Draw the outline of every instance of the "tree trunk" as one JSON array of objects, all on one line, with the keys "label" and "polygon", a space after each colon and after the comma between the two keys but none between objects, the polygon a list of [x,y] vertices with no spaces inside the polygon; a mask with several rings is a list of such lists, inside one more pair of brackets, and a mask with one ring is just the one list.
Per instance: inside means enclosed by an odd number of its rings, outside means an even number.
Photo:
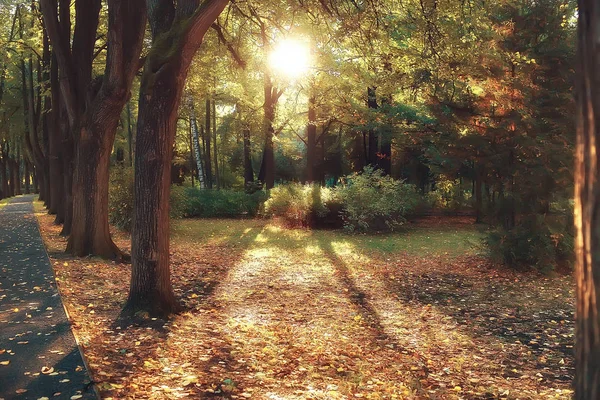
[{"label": "tree trunk", "polygon": [[24,165],[24,177],[25,189],[25,193],[28,194],[30,193],[30,164],[29,162],[25,160]]},{"label": "tree trunk", "polygon": [[263,182],[267,190],[274,188],[275,174],[275,169],[274,146],[273,142],[275,133],[273,125],[276,112],[276,108],[278,100],[281,95],[273,85],[269,75],[265,73],[265,84],[264,88],[265,100],[263,107],[264,116],[263,119],[263,124],[265,135],[265,141],[263,151],[263,156],[259,173],[258,179]]},{"label": "tree trunk", "polygon": [[[123,315],[133,315],[139,312],[147,312],[151,315],[164,316],[179,310],[170,281],[169,254],[169,202],[172,154],[179,106],[184,85],[192,58],[199,47],[206,32],[227,4],[227,0],[207,0],[199,8],[193,7],[191,13],[186,12],[186,0],[178,3],[174,21],[168,21],[156,16],[154,8],[149,6],[150,23],[154,36],[154,42],[146,60],[140,89],[139,116],[136,139],[135,164],[135,196],[132,242],[132,270],[129,295],[123,311]],[[164,17],[165,12],[159,14]]]},{"label": "tree trunk", "polygon": [[205,127],[202,133],[204,138],[205,146],[205,161],[206,185],[208,189],[212,189],[213,180],[212,171],[211,135],[211,104],[209,99],[206,100],[205,117]]},{"label": "tree trunk", "polygon": [[64,186],[63,167],[61,157],[61,139],[62,135],[60,119],[61,120],[60,92],[58,72],[58,67],[55,54],[53,52],[51,63],[50,77],[51,95],[51,111],[49,117],[50,124],[48,138],[48,163],[49,165],[48,176],[50,196],[51,201],[49,211],[50,214],[56,214],[55,223],[59,224],[64,222],[64,209],[63,205],[64,199]]},{"label": "tree trunk", "polygon": [[219,163],[218,154],[217,133],[216,118],[216,103],[213,99],[212,104],[212,121],[213,143],[214,154],[215,170],[215,179],[216,189],[219,190],[220,188]]},{"label": "tree trunk", "polygon": [[21,161],[20,146],[17,146],[16,151],[17,149],[16,155],[14,161],[14,169],[15,189],[15,195],[20,195],[22,194],[21,187]]},{"label": "tree trunk", "polygon": [[123,260],[125,256],[114,243],[110,236],[108,218],[108,192],[110,157],[121,113],[127,101],[139,59],[146,22],[144,4],[144,0],[131,1],[126,4],[116,0],[109,0],[109,37],[119,38],[111,41],[108,49],[106,73],[94,99],[84,115],[78,137],[75,174],[73,181],[73,216],[71,232],[66,251],[80,257],[92,254],[109,259]]},{"label": "tree trunk", "polygon": [[252,165],[251,154],[251,146],[250,137],[251,133],[249,127],[244,127],[243,132],[243,141],[244,163],[244,180],[245,186],[248,190],[249,185],[254,182],[254,173]]},{"label": "tree trunk", "polygon": [[64,192],[64,201],[63,210],[64,216],[63,223],[63,227],[60,234],[62,236],[70,236],[73,218],[73,176],[74,166],[73,162],[74,146],[72,135],[70,132],[71,128],[69,126],[69,130],[65,131],[65,135],[63,138],[63,146],[62,150],[63,160],[63,176],[64,180],[63,184]]},{"label": "tree trunk", "polygon": [[578,64],[576,92],[578,114],[575,177],[576,269],[577,294],[576,309],[576,359],[575,396],[577,400],[600,399],[600,231],[598,227],[600,223],[600,215],[597,211],[600,205],[598,144],[600,140],[600,73],[598,66],[600,59],[600,51],[597,44],[600,33],[600,3],[593,0],[580,0],[578,12],[579,25],[578,36]]},{"label": "tree trunk", "polygon": [[483,204],[482,181],[482,176],[479,170],[479,168],[476,163],[475,166],[474,182],[475,194],[474,192],[475,203],[476,223],[483,223]]},{"label": "tree trunk", "polygon": [[203,166],[202,157],[200,149],[199,134],[197,120],[195,113],[195,109],[193,104],[192,104],[190,120],[191,137],[193,150],[194,151],[197,169],[200,189],[206,189],[205,178],[205,174]]},{"label": "tree trunk", "polygon": [[306,177],[308,183],[313,183],[316,179],[316,151],[317,153],[316,132],[317,128],[316,123],[316,115],[315,102],[316,102],[314,94],[310,94],[308,106],[308,122],[307,129],[306,154],[307,170]]},{"label": "tree trunk", "polygon": [[[375,128],[371,128],[368,132],[368,150],[366,158],[367,160],[366,164],[371,166],[374,168],[378,168],[378,159],[377,155],[378,147],[378,137],[377,132]],[[367,90],[367,104],[369,109],[374,110],[378,108],[376,93],[376,88],[370,86]]]},{"label": "tree trunk", "polygon": [[1,192],[1,196],[0,197],[5,198],[10,197],[9,192],[9,183],[8,178],[7,163],[6,158],[2,157],[1,161],[0,162],[0,178],[2,186]]},{"label": "tree trunk", "polygon": [[126,104],[127,118],[127,127],[128,137],[127,135],[128,143],[128,154],[129,166],[132,167],[133,165],[133,136],[131,116],[131,109],[130,102],[129,100]]}]

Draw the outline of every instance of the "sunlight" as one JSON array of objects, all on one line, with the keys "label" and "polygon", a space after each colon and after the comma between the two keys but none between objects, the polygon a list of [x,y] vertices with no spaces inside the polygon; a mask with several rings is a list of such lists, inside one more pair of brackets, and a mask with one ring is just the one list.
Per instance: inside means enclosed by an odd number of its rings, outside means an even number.
[{"label": "sunlight", "polygon": [[269,63],[272,69],[285,76],[291,79],[298,78],[307,72],[310,67],[310,51],[307,43],[296,39],[284,39],[277,44],[269,56]]}]

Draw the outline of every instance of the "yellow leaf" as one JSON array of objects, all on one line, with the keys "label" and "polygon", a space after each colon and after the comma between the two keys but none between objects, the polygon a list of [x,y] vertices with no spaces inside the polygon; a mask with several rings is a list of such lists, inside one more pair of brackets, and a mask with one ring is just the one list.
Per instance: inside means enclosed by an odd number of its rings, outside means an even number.
[{"label": "yellow leaf", "polygon": [[9,365],[10,361],[6,360],[8,361],[2,361],[1,360],[0,365]]},{"label": "yellow leaf", "polygon": [[41,370],[42,374],[50,374],[54,372],[54,368],[53,367],[49,367],[49,368],[44,366]]},{"label": "yellow leaf", "polygon": [[189,375],[184,377],[182,382],[182,386],[188,386],[192,384],[198,383],[198,377],[193,375]]},{"label": "yellow leaf", "polygon": [[459,392],[463,390],[462,389],[460,386],[455,386],[453,389],[453,391]]}]

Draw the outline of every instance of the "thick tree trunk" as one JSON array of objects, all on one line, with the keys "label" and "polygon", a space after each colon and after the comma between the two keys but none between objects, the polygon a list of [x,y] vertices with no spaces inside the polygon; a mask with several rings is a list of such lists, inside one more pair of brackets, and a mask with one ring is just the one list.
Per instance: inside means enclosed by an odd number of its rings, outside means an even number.
[{"label": "thick tree trunk", "polygon": [[598,142],[600,144],[600,71],[598,67],[600,60],[600,51],[598,47],[598,38],[600,34],[600,2],[593,0],[579,0],[578,63],[576,94],[578,106],[578,117],[575,178],[576,268],[577,296],[576,319],[576,360],[575,399],[580,400],[600,399],[600,229],[600,215],[598,211],[600,204],[600,192],[599,188],[600,170]]},{"label": "thick tree trunk", "polygon": [[258,179],[265,185],[266,189],[271,189],[274,187],[275,177],[275,169],[274,146],[273,142],[275,133],[273,125],[276,112],[276,108],[278,100],[281,94],[277,92],[277,89],[273,87],[270,76],[267,74],[265,77],[265,85],[264,89],[265,97],[265,101],[263,107],[264,116],[263,119],[263,124],[265,136],[265,141],[263,151],[263,156],[259,173]]},{"label": "thick tree trunk", "polygon": [[[152,87],[142,87],[140,91],[138,125],[135,156],[135,200],[132,245],[132,254],[133,266],[129,297],[124,310],[125,314],[134,314],[139,311],[146,311],[153,315],[165,316],[179,309],[170,281],[169,254],[169,202],[171,175],[171,164],[178,105],[186,72],[180,70],[178,56],[174,59],[153,75],[154,82]],[[147,64],[145,74],[150,72]]]},{"label": "thick tree trunk", "polygon": [[60,90],[58,72],[58,67],[55,55],[53,55],[51,63],[50,79],[51,83],[52,104],[51,113],[49,117],[50,124],[48,136],[48,176],[50,196],[51,201],[49,211],[50,214],[56,214],[55,223],[59,224],[64,222],[64,212],[63,208],[64,196],[64,188],[63,167],[61,157],[61,141],[62,133],[60,119],[61,112],[60,99]]},{"label": "thick tree trunk", "polygon": [[72,136],[67,130],[65,136],[63,139],[63,146],[62,150],[63,162],[63,179],[64,177],[63,186],[64,192],[63,199],[64,197],[63,210],[64,216],[63,223],[63,227],[60,234],[62,236],[69,236],[71,232],[73,217],[73,177],[74,165],[73,161],[74,147]]},{"label": "thick tree trunk", "polygon": [[109,36],[117,38],[109,47],[106,64],[106,71],[102,83],[83,117],[78,137],[75,172],[73,183],[73,215],[72,226],[66,251],[78,256],[96,255],[104,258],[122,260],[124,255],[113,242],[110,236],[108,218],[108,192],[110,157],[121,113],[127,101],[140,54],[146,20],[143,0],[130,1],[126,4],[115,0],[109,0]]},{"label": "thick tree trunk", "polygon": [[108,219],[108,190],[110,157],[118,120],[114,114],[107,117],[112,117],[113,121],[99,120],[88,123],[82,130],[77,149],[77,162],[75,175],[73,181],[73,221],[67,247],[67,252],[80,257],[92,254],[109,259],[123,259],[124,255],[113,242],[110,235]]},{"label": "thick tree trunk", "polygon": [[179,105],[188,70],[193,56],[199,47],[206,32],[227,4],[227,0],[207,0],[199,7],[186,12],[185,1],[179,3],[175,15],[184,14],[173,21],[165,21],[173,26],[164,27],[164,20],[155,16],[153,7],[149,7],[150,23],[156,39],[146,61],[140,90],[139,113],[136,140],[135,163],[135,197],[132,242],[132,270],[129,296],[123,311],[123,315],[132,315],[141,312],[147,312],[151,315],[164,316],[179,310],[170,281],[169,252],[170,223],[169,218],[169,201],[172,153]]}]

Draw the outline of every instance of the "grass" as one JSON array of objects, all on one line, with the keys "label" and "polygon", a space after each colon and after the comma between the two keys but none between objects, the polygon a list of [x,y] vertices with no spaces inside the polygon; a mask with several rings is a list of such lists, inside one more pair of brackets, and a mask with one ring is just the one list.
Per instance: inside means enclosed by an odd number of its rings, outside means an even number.
[{"label": "grass", "polygon": [[9,203],[10,199],[11,198],[6,198],[1,200],[0,201],[0,209],[1,209]]},{"label": "grass", "polygon": [[400,231],[388,234],[369,235],[365,234],[352,234],[342,231],[294,229],[283,228],[263,220],[184,219],[173,222],[172,232],[175,239],[190,243],[203,239],[213,244],[232,245],[247,247],[255,246],[259,243],[287,248],[310,247],[321,246],[325,243],[337,242],[358,249],[362,252],[373,253],[379,256],[399,254],[414,256],[442,255],[453,256],[475,254],[480,242],[481,234],[473,225],[453,226],[439,226],[412,224]]},{"label": "grass", "polygon": [[[152,327],[143,326],[117,327],[113,324],[127,296],[130,267],[92,258],[76,259],[63,254],[66,242],[48,214],[37,213],[44,238],[52,258],[62,295],[103,398],[138,399],[209,398],[296,399],[488,399],[570,399],[573,370],[573,292],[570,276],[523,274],[494,266],[475,253],[478,234],[471,221],[443,219],[421,221],[391,235],[351,235],[338,231],[315,231],[285,228],[262,220],[185,220],[172,222],[171,267],[174,291],[188,311]],[[130,238],[120,232],[114,237],[118,245],[126,249]]]}]

